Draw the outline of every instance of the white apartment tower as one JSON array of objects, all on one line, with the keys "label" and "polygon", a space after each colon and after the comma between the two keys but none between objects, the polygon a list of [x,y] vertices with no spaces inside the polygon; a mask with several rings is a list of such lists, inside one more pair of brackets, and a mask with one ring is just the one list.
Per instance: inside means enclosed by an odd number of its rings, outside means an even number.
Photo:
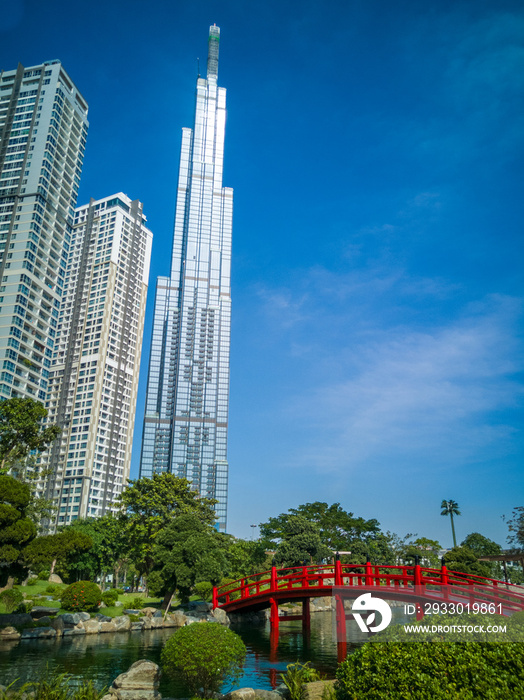
[{"label": "white apartment tower", "polygon": [[57,509],[55,521],[47,524],[50,530],[79,518],[94,517],[118,511],[116,500],[125,486],[129,475],[152,239],[152,233],[147,229],[142,204],[119,193],[76,209],[67,264],[67,273],[61,305],[49,382],[48,421],[62,426],[62,435],[40,461],[54,470],[47,482],[40,485],[40,491],[52,500]]},{"label": "white apartment tower", "polygon": [[50,365],[55,346],[59,311],[62,299],[73,221],[87,132],[87,104],[67,74],[59,61],[50,61],[41,65],[0,72],[0,399],[14,396],[29,397],[42,401],[46,400]]},{"label": "white apartment tower", "polygon": [[207,78],[197,78],[194,129],[183,128],[170,277],[159,277],[157,284],[140,469],[142,477],[166,471],[188,479],[201,495],[217,499],[216,512],[220,531],[226,529],[228,468],[227,455],[230,325],[231,308],[230,279],[233,190],[222,186],[223,160],[226,113],[226,89],[217,86],[220,29],[212,25],[209,32]]}]

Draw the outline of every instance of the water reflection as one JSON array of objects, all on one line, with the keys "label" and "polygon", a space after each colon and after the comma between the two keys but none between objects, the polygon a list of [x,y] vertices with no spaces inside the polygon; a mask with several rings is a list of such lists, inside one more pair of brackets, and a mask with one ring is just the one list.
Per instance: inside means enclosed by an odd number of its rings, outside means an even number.
[{"label": "water reflection", "polygon": [[[36,679],[49,670],[71,674],[74,679],[92,679],[98,687],[109,686],[116,676],[126,671],[132,663],[144,657],[159,664],[162,645],[176,630],[171,628],[141,632],[75,636],[42,641],[26,640],[19,643],[5,642],[0,643],[0,683],[4,686],[19,678],[22,682]],[[280,623],[277,648],[274,637],[272,643],[269,625],[261,626],[239,625],[231,628],[242,637],[248,651],[245,672],[240,684],[246,686],[270,689],[280,682],[280,675],[289,663],[311,661],[315,668],[328,677],[334,677],[337,664],[337,647],[334,634],[331,612],[317,612],[311,615],[311,627],[309,635],[303,635],[301,621]],[[160,690],[162,695],[172,697],[188,697],[188,692],[181,683],[177,683],[163,677]],[[348,654],[367,639],[354,622],[348,622]],[[401,613],[394,609],[394,618]]]}]

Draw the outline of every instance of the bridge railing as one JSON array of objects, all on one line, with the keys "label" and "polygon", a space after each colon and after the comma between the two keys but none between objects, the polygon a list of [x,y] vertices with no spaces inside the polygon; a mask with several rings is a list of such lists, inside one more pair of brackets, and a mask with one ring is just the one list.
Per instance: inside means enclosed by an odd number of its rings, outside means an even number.
[{"label": "bridge railing", "polygon": [[[333,565],[315,565],[298,567],[276,568],[236,580],[213,589],[213,607],[226,606],[237,601],[256,598],[267,594],[301,589],[330,589],[334,586],[411,588],[423,586],[428,592],[441,590],[444,601],[449,597],[450,587],[453,587],[453,597],[470,601],[474,600],[507,605],[511,608],[519,609],[524,606],[524,593],[522,588],[493,579],[446,570],[445,566],[440,569],[403,565],[343,564],[339,560]],[[331,594],[326,590],[326,595]]]}]

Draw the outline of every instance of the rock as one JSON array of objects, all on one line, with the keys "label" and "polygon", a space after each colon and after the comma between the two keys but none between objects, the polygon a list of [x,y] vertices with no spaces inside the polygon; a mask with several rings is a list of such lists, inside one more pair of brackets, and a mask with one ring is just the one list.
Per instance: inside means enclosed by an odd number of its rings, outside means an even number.
[{"label": "rock", "polygon": [[153,615],[157,610],[157,608],[151,607],[145,607],[140,611],[142,615],[145,615],[149,617]]},{"label": "rock", "polygon": [[256,694],[255,689],[247,687],[245,688],[241,688],[231,691],[227,696],[226,694],[225,699],[230,700],[255,700]]},{"label": "rock", "polygon": [[206,613],[212,610],[212,604],[204,601],[191,601],[189,604],[189,609],[196,612],[202,612]]},{"label": "rock", "polygon": [[154,613],[153,616],[155,618],[162,617],[164,616],[164,612],[160,610],[157,609]]},{"label": "rock", "polygon": [[[108,606],[103,602],[101,602],[99,606],[100,609],[105,608]],[[103,696],[106,697],[108,696]]]},{"label": "rock", "polygon": [[82,627],[74,627],[76,628],[69,629],[65,629],[63,632],[63,636],[71,636],[84,635],[86,634],[86,630]]},{"label": "rock", "polygon": [[185,614],[180,611],[176,611],[172,613],[171,612],[170,616],[175,623],[175,626],[180,627],[181,627],[185,626],[187,618]]},{"label": "rock", "polygon": [[118,601],[118,599],[115,603],[115,607],[123,607],[123,605],[124,605],[122,601]]},{"label": "rock", "polygon": [[88,612],[79,612],[75,614],[78,615],[79,619],[79,621],[86,621],[92,618]]},{"label": "rock", "polygon": [[186,618],[185,625],[187,625],[200,622],[200,619],[194,616],[189,616],[189,614]]},{"label": "rock", "polygon": [[323,695],[328,693],[330,688],[333,690],[334,680],[327,681],[318,681],[306,683],[304,687],[303,698],[305,700],[322,700]]},{"label": "rock", "polygon": [[154,617],[150,619],[151,627],[152,629],[161,628],[162,628],[164,622],[162,617]]},{"label": "rock", "polygon": [[27,629],[22,631],[21,635],[21,639],[47,638],[56,637],[56,630],[51,627],[43,627],[41,628]]},{"label": "rock", "polygon": [[116,627],[116,631],[129,631],[131,628],[131,622],[128,616],[123,615],[113,618],[113,622]]},{"label": "rock", "polygon": [[282,700],[282,695],[275,691],[270,691],[262,689],[256,689],[255,692],[257,700]]},{"label": "rock", "polygon": [[36,606],[31,609],[30,614],[33,619],[39,619],[43,617],[55,616],[59,609],[51,607]]},{"label": "rock", "polygon": [[101,623],[98,619],[90,619],[83,622],[83,626],[85,630],[86,634],[96,634],[100,633]]},{"label": "rock", "polygon": [[41,626],[51,626],[52,618],[48,616],[44,616],[39,618],[38,619],[38,625]]},{"label": "rock", "polygon": [[117,677],[105,696],[100,700],[162,700],[161,696],[157,689],[159,684],[161,672],[159,666],[149,661],[141,660],[133,664],[126,673],[124,673]]},{"label": "rock", "polygon": [[144,628],[144,621],[142,620],[138,620],[140,621],[135,621],[131,623],[131,631],[142,631]]},{"label": "rock", "polygon": [[311,612],[326,611],[330,611],[332,608],[332,596],[323,596],[325,597],[314,598],[310,599],[310,608]]},{"label": "rock", "polygon": [[49,577],[48,582],[52,583],[61,584],[63,583],[62,579],[58,575],[53,573]]},{"label": "rock", "polygon": [[141,611],[137,609],[124,609],[123,612],[124,615],[140,615],[140,613]]},{"label": "rock", "polygon": [[50,626],[54,628],[57,632],[57,636],[62,636],[63,632],[65,628],[64,622],[62,618],[62,616],[58,616],[56,617],[50,621]]},{"label": "rock", "polygon": [[30,614],[26,613],[14,614],[0,614],[0,627],[12,625],[19,626],[27,625],[32,623],[32,618]]},{"label": "rock", "polygon": [[223,609],[219,608],[215,608],[212,613],[213,617],[215,620],[217,622],[224,625],[228,625],[231,623],[227,614]]},{"label": "rock", "polygon": [[145,618],[142,618],[143,624],[144,625],[143,628],[145,630],[150,630],[151,628],[151,618],[147,617],[143,617]]},{"label": "rock", "polygon": [[101,622],[111,622],[112,620],[112,618],[103,614],[99,613],[95,616],[95,619],[97,619]]},{"label": "rock", "polygon": [[112,619],[110,622],[101,622],[100,632],[102,633],[111,632],[116,632],[117,630],[116,624],[115,624]]},{"label": "rock", "polygon": [[63,622],[66,627],[73,627],[78,624],[81,620],[78,613],[65,613],[60,616],[62,618]]},{"label": "rock", "polygon": [[17,629],[11,626],[0,629],[0,641],[8,641],[12,640],[14,641],[19,640],[21,636]]}]

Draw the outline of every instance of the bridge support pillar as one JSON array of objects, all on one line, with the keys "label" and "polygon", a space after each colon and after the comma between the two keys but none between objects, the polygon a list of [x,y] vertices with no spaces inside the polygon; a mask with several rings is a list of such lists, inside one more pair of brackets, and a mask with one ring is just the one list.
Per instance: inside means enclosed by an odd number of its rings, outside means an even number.
[{"label": "bridge support pillar", "polygon": [[274,598],[270,598],[270,623],[271,631],[275,631],[278,632],[279,624],[279,620],[278,603]]},{"label": "bridge support pillar", "polygon": [[346,615],[344,606],[344,602],[341,596],[337,594],[335,596],[336,610],[336,623],[337,645],[337,659],[339,663],[345,659],[347,654],[347,644],[346,621]]},{"label": "bridge support pillar", "polygon": [[311,625],[310,610],[310,600],[311,599],[307,598],[302,601],[302,624],[303,630],[309,630]]}]

